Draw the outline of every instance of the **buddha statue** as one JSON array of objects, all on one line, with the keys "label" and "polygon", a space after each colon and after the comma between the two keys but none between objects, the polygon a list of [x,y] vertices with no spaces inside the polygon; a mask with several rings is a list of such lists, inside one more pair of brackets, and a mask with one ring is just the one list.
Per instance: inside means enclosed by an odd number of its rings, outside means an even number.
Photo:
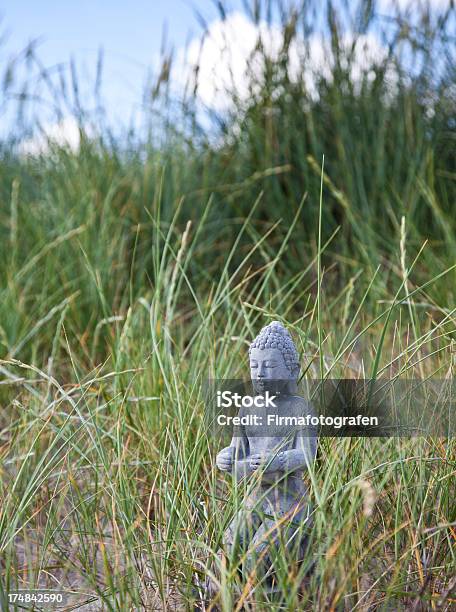
[{"label": "buddha statue", "polygon": [[[274,425],[259,428],[247,425],[236,428],[229,446],[219,452],[216,459],[217,466],[221,471],[231,473],[234,479],[246,482],[245,494],[241,507],[226,531],[224,537],[225,552],[233,554],[237,552],[244,556],[244,565],[249,572],[253,571],[273,582],[274,569],[270,547],[276,547],[279,540],[287,542],[287,547],[302,558],[306,545],[306,534],[310,527],[310,510],[306,485],[303,476],[308,467],[314,460],[316,454],[317,438],[316,432],[301,427]],[[271,411],[289,416],[305,416],[313,413],[310,404],[297,394],[297,383],[300,370],[297,350],[290,334],[280,322],[274,321],[262,329],[249,348],[250,372],[254,395],[263,395],[269,391],[275,398],[275,408],[241,408],[239,412],[241,416],[253,411],[262,417],[265,424],[267,415]]]}]

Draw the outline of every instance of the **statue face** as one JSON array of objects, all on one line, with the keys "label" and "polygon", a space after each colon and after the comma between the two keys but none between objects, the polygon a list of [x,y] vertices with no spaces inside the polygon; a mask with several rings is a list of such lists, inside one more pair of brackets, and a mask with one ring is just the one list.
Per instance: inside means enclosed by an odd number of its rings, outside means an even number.
[{"label": "statue face", "polygon": [[250,367],[251,377],[254,387],[257,392],[265,391],[266,387],[269,387],[268,381],[274,381],[277,385],[284,381],[296,380],[286,365],[284,359],[280,350],[276,348],[261,349],[257,348],[252,348],[250,355]]}]

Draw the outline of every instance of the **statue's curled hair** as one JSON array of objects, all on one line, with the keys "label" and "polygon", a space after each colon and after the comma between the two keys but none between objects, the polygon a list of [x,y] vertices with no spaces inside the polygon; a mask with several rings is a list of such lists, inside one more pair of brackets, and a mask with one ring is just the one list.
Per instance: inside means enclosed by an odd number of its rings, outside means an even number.
[{"label": "statue's curled hair", "polygon": [[299,365],[298,353],[291,336],[287,329],[279,321],[274,321],[262,328],[259,334],[251,344],[249,350],[249,355],[253,348],[262,349],[276,348],[281,352],[286,365],[290,372],[295,373]]}]

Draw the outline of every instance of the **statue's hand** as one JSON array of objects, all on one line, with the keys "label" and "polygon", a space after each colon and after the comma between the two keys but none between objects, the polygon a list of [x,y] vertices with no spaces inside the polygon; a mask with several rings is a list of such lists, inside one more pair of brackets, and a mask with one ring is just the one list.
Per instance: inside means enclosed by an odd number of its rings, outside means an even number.
[{"label": "statue's hand", "polygon": [[227,447],[218,453],[216,460],[216,464],[218,468],[222,471],[227,471],[225,472],[231,471],[233,464],[233,457],[235,449],[231,447]]},{"label": "statue's hand", "polygon": [[280,469],[280,464],[279,457],[274,454],[252,454],[250,457],[250,465],[251,469],[255,471],[261,468],[266,472],[271,472],[276,471]]}]

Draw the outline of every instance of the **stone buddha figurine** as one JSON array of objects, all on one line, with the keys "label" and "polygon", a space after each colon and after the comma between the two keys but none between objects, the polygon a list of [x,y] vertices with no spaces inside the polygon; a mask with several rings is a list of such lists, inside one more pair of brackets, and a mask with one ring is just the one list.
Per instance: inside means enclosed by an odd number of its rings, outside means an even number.
[{"label": "stone buddha figurine", "polygon": [[[246,568],[250,572],[254,567],[258,576],[262,575],[269,579],[274,573],[272,547],[276,548],[279,540],[287,542],[287,549],[296,551],[297,560],[301,559],[306,546],[306,533],[310,527],[310,509],[307,497],[307,490],[303,476],[316,454],[317,433],[307,428],[279,424],[259,427],[249,425],[236,427],[230,445],[219,452],[216,459],[217,467],[224,472],[230,472],[237,480],[246,482],[246,493],[239,512],[225,532],[224,541],[225,550],[235,553],[235,548],[244,555]],[[297,417],[313,414],[310,404],[297,394],[297,382],[300,370],[297,351],[290,334],[280,322],[272,322],[261,330],[249,349],[251,379],[254,395],[264,395],[268,391],[275,396],[275,408],[240,408],[239,416],[254,412],[266,423],[268,414],[272,411],[276,414]]]}]

